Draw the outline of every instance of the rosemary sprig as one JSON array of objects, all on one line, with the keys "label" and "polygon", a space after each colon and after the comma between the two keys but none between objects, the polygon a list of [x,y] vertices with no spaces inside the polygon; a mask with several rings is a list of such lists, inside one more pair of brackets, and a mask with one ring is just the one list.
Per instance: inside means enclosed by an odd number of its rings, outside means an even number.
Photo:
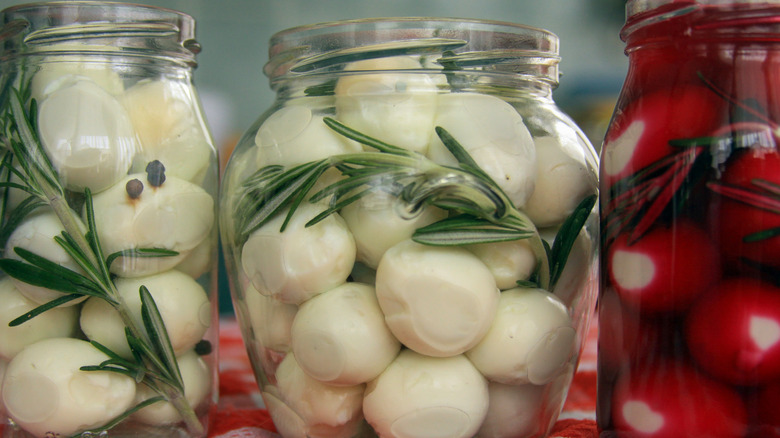
[{"label": "rosemary sprig", "polygon": [[[153,298],[145,287],[140,288],[142,320],[138,321],[131,313],[127,304],[114,285],[109,269],[112,262],[121,256],[162,257],[176,255],[174,251],[152,248],[145,248],[104,255],[98,238],[91,193],[87,188],[83,193],[86,216],[86,231],[68,203],[65,191],[37,135],[36,124],[36,102],[27,98],[24,90],[12,89],[9,95],[10,106],[0,118],[3,145],[7,149],[0,166],[7,171],[7,177],[0,184],[0,189],[4,188],[3,207],[4,212],[9,188],[20,189],[31,195],[4,218],[0,235],[4,244],[10,234],[29,213],[42,206],[49,206],[60,220],[65,231],[54,239],[76,262],[83,272],[77,272],[58,265],[43,257],[20,248],[13,249],[22,260],[0,259],[0,268],[9,275],[24,282],[62,292],[63,296],[42,305],[12,321],[10,325],[18,325],[48,310],[75,299],[86,296],[103,299],[118,312],[126,327],[126,336],[133,355],[132,360],[123,359],[104,346],[93,342],[95,347],[107,354],[110,358],[99,365],[81,367],[85,371],[108,371],[127,375],[155,390],[160,396],[142,402],[107,424],[85,433],[96,434],[108,430],[139,409],[162,400],[170,402],[180,414],[188,429],[195,434],[202,434],[204,429],[193,409],[185,399],[183,382],[166,329]],[[10,183],[10,174],[18,175],[22,184]],[[21,171],[14,168],[13,161],[18,163]]]},{"label": "rosemary sprig", "polygon": [[[284,230],[300,203],[308,198],[310,203],[330,198],[329,206],[305,225],[311,226],[375,190],[382,190],[396,197],[411,217],[427,204],[451,211],[453,216],[416,230],[411,239],[429,245],[459,245],[528,239],[538,260],[537,286],[550,290],[559,276],[573,243],[595,203],[596,196],[588,197],[574,214],[565,231],[566,237],[555,252],[554,263],[535,226],[525,213],[515,207],[503,191],[478,165],[461,145],[444,128],[436,127],[437,135],[458,161],[458,166],[442,166],[420,154],[381,141],[354,130],[331,118],[325,118],[324,123],[336,132],[375,150],[361,153],[335,155],[323,160],[309,162],[287,169],[274,165],[263,167],[245,181],[237,202],[236,245],[242,244],[252,232],[286,209],[287,215],[280,231]],[[337,169],[344,178],[310,195],[318,178],[331,167]],[[555,266],[556,272],[551,274],[551,264]]]}]

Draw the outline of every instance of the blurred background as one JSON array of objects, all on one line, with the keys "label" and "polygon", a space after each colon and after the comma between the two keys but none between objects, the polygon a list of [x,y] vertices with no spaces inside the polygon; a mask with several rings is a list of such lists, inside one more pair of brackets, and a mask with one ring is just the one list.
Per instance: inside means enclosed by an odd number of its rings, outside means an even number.
[{"label": "blurred background", "polygon": [[[562,74],[560,85],[554,92],[555,100],[582,128],[598,150],[627,69],[627,62],[619,36],[624,17],[624,0],[322,0],[129,0],[133,2],[175,9],[192,15],[196,20],[196,35],[203,48],[197,59],[199,65],[195,73],[195,80],[212,133],[225,162],[237,139],[270,105],[274,97],[261,70],[268,59],[268,40],[274,33],[295,26],[335,20],[375,17],[419,16],[486,19],[512,22],[543,28],[559,35],[562,60],[560,64]],[[225,282],[220,302],[224,312],[232,311]],[[23,0],[0,0],[0,8],[31,2]]]}]

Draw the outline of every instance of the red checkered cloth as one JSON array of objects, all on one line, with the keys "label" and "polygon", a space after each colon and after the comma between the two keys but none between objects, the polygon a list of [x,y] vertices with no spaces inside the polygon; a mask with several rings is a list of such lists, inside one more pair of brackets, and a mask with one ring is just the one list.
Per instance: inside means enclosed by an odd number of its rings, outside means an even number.
[{"label": "red checkered cloth", "polygon": [[[220,400],[216,416],[213,422],[210,434],[211,438],[275,438],[279,437],[267,411],[263,407],[259,389],[254,378],[237,322],[231,318],[220,321]],[[595,420],[596,388],[596,354],[597,330],[595,316],[588,334],[578,370],[574,378],[562,413],[552,432],[550,437],[563,438],[589,438],[598,436]]]}]

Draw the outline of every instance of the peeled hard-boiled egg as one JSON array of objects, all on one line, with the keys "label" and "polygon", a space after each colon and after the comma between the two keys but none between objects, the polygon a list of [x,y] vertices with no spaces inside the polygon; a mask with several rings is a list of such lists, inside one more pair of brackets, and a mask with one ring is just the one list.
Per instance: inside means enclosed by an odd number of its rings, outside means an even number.
[{"label": "peeled hard-boiled egg", "polygon": [[[445,129],[469,154],[474,161],[503,189],[511,201],[518,207],[523,207],[533,192],[537,173],[536,153],[533,139],[522,118],[511,104],[495,96],[473,93],[452,93],[440,95],[438,103],[437,112],[434,124]],[[445,165],[454,165],[458,162],[438,137],[434,135],[427,154],[434,162]]]},{"label": "peeled hard-boiled egg", "polygon": [[[176,353],[180,354],[192,348],[200,341],[211,324],[211,306],[205,290],[192,278],[178,271],[171,270],[159,274],[136,278],[117,278],[115,282],[117,290],[124,300],[128,308],[137,321],[141,321],[141,302],[139,290],[142,285],[147,287],[161,315],[170,339],[171,345]],[[82,310],[80,320],[82,330],[89,339],[99,342],[124,357],[133,357],[126,339],[124,325],[117,311],[104,301],[98,298],[91,298],[85,304]]]},{"label": "peeled hard-boiled egg", "polygon": [[[211,373],[209,368],[203,360],[191,349],[176,358],[183,382],[185,398],[191,407],[196,408],[209,393],[211,385]],[[176,423],[182,420],[181,415],[170,402],[159,402],[148,406],[134,413],[132,418],[146,424],[155,425],[164,425]],[[160,395],[143,383],[139,383],[136,392],[136,404],[148,399]]]},{"label": "peeled hard-boiled egg", "polygon": [[499,291],[491,272],[479,258],[463,248],[428,246],[407,240],[392,247],[386,252],[379,265],[376,275],[376,294],[387,323],[393,334],[406,346],[422,354],[440,357],[457,355],[476,345],[489,329],[498,305]]},{"label": "peeled hard-boiled egg", "polygon": [[355,238],[357,249],[357,260],[372,268],[376,268],[385,251],[399,242],[409,239],[417,229],[447,217],[447,213],[443,210],[432,206],[425,206],[421,212],[413,217],[406,218],[400,215],[396,207],[397,198],[380,191],[375,191],[342,208],[340,213]]},{"label": "peeled hard-boiled egg", "polygon": [[510,438],[519,437],[542,436],[546,431],[547,424],[542,424],[540,415],[545,407],[546,386],[529,384],[521,385],[507,385],[490,381],[489,386],[489,408],[485,419],[478,432],[475,436],[479,438]]},{"label": "peeled hard-boiled egg", "polygon": [[197,183],[201,180],[215,152],[202,121],[197,113],[194,92],[188,83],[180,81],[163,79],[141,81],[126,90],[122,100],[140,140],[141,151],[136,160],[140,172],[149,161],[158,160],[165,165],[167,174],[189,181]]},{"label": "peeled hard-boiled egg", "polygon": [[119,54],[120,49],[113,46],[87,44],[63,43],[46,44],[46,51],[53,50],[59,52],[55,55],[47,57],[44,62],[36,62],[36,69],[31,81],[31,96],[39,102],[49,94],[65,84],[79,80],[91,80],[111,95],[119,95],[125,90],[122,78],[114,68],[118,64],[113,64],[110,57],[106,56],[102,61],[95,62],[100,53],[114,53]]},{"label": "peeled hard-boiled egg", "polygon": [[283,359],[276,372],[277,386],[265,386],[263,396],[274,423],[282,426],[281,431],[285,436],[296,437],[349,437],[354,436],[360,423],[363,419],[361,410],[365,385],[339,386],[329,385],[318,381],[307,375],[297,363],[294,354],[290,353]]},{"label": "peeled hard-boiled egg", "polygon": [[296,315],[291,331],[292,349],[299,365],[309,376],[326,383],[338,385],[354,385],[367,382],[378,376],[395,357],[402,346],[386,326],[373,286],[357,283],[347,283],[318,295],[302,304]]},{"label": "peeled hard-boiled egg", "polygon": [[38,118],[38,131],[41,142],[65,187],[79,192],[88,187],[93,193],[102,191],[113,185],[127,174],[137,149],[135,132],[126,111],[116,98],[92,81],[86,80],[80,80],[51,92],[40,104]]},{"label": "peeled hard-boiled egg", "polygon": [[[109,189],[94,196],[93,202],[98,235],[106,255],[123,250],[142,248],[163,248],[179,252],[179,256],[165,257],[120,257],[110,266],[111,272],[124,277],[142,276],[164,271],[176,265],[194,248],[210,235],[215,219],[214,202],[211,196],[199,186],[172,176],[167,176],[163,184],[155,188],[148,180],[146,174],[131,174]],[[135,199],[128,194],[127,183],[135,179],[144,186],[141,192]]]},{"label": "peeled hard-boiled egg", "polygon": [[51,309],[15,327],[9,327],[9,322],[36,308],[38,304],[27,299],[16,287],[14,282],[8,277],[0,279],[0,360],[5,359],[10,360],[26,346],[43,339],[58,337],[73,337],[77,331],[78,311],[76,307],[59,307]]},{"label": "peeled hard-boiled egg", "polygon": [[298,306],[291,304],[284,303],[272,297],[266,296],[258,292],[252,285],[248,284],[244,293],[246,309],[255,339],[259,342],[261,348],[265,348],[286,353],[291,349],[291,331],[294,319],[298,311]]},{"label": "peeled hard-boiled egg", "polygon": [[527,240],[516,240],[512,241],[469,245],[464,247],[476,255],[489,269],[492,273],[500,290],[515,288],[518,281],[529,279],[536,269],[537,258]]},{"label": "peeled hard-boiled egg", "polygon": [[260,127],[255,137],[255,143],[258,148],[258,166],[277,165],[290,166],[323,159],[334,155],[359,152],[363,149],[360,145],[336,133],[323,122],[323,116],[314,114],[306,106],[294,105],[281,108],[272,114]]},{"label": "peeled hard-boiled egg", "polygon": [[[52,210],[45,211],[28,216],[26,220],[16,227],[7,240],[4,253],[7,258],[22,260],[13,250],[17,247],[22,248],[47,259],[63,267],[79,273],[84,273],[74,259],[54,240],[54,236],[60,236],[64,229],[61,222]],[[14,279],[16,286],[25,297],[38,304],[43,304],[63,296],[63,292],[29,284],[20,280]],[[61,306],[71,306],[84,301],[86,297],[67,302]],[[78,215],[73,213],[74,218],[78,221]],[[83,225],[79,221],[79,226],[84,230]]]},{"label": "peeled hard-boiled egg", "polygon": [[8,415],[22,428],[37,437],[68,436],[105,424],[130,408],[135,398],[136,384],[133,378],[116,372],[104,371],[81,371],[79,367],[98,365],[110,358],[87,341],[70,338],[52,338],[35,343],[27,347],[14,357],[8,365],[2,387],[2,399]]},{"label": "peeled hard-boiled egg", "polygon": [[[598,182],[596,171],[588,166],[584,159],[579,159],[567,151],[560,141],[554,137],[541,137],[535,139],[537,166],[537,171],[534,191],[523,208],[537,227],[547,227],[561,224],[574,210],[581,201],[586,197],[597,192]],[[581,146],[577,145],[573,150],[579,150]]]},{"label": "peeled hard-boiled egg", "polygon": [[475,347],[468,351],[466,355],[482,374],[492,381],[508,384],[543,384],[552,380],[560,374],[575,353],[576,334],[566,308],[558,298],[542,289],[516,288],[501,292],[497,313],[490,329],[484,337]]},{"label": "peeled hard-boiled egg", "polygon": [[322,205],[305,202],[299,206],[283,233],[279,231],[287,213],[282,212],[251,234],[242,247],[241,262],[244,272],[258,291],[262,294],[272,296],[283,302],[297,304],[345,282],[354,264],[356,251],[354,239],[343,220],[338,214],[333,214],[315,225],[306,228],[305,223],[325,209]]},{"label": "peeled hard-boiled egg", "polygon": [[425,438],[432,437],[469,438],[474,436],[489,410],[488,383],[465,356],[460,355],[444,358],[437,358],[421,355],[411,350],[403,350],[381,375],[367,384],[363,406],[363,412],[368,422],[381,438]]},{"label": "peeled hard-boiled egg", "polygon": [[[422,67],[417,59],[407,56],[371,59],[353,62],[345,67],[345,73],[340,76],[335,88],[337,118],[346,125],[367,135],[397,146],[425,154],[430,139],[434,132],[433,120],[436,110],[437,86],[432,77],[418,73]],[[404,73],[404,69],[412,72]]]}]

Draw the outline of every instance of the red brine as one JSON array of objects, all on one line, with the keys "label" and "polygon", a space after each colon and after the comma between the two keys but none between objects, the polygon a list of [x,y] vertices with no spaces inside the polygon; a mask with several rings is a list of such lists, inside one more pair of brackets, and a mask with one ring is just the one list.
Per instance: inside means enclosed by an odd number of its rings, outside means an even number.
[{"label": "red brine", "polygon": [[780,2],[628,0],[626,25],[622,32],[630,67],[601,152],[601,263],[598,418],[601,437],[780,436],[780,282],[780,78]]}]

